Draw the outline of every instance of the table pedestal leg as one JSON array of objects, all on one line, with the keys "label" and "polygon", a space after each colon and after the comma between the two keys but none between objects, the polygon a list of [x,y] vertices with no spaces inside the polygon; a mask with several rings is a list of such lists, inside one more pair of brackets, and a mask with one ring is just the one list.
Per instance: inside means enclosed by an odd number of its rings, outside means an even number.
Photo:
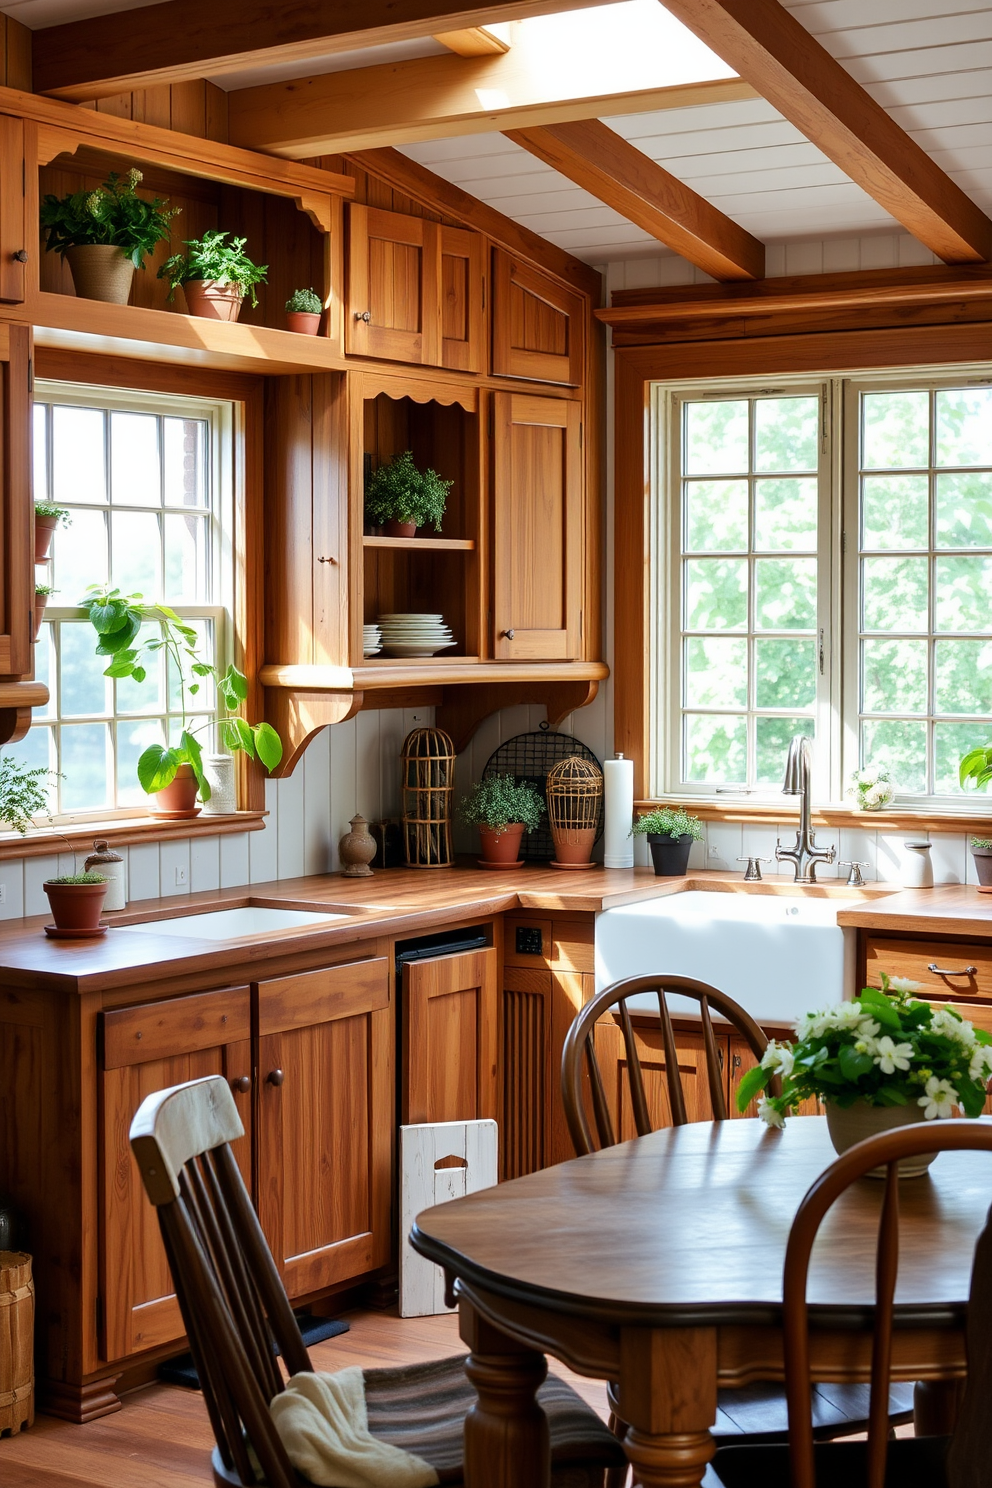
[{"label": "table pedestal leg", "polygon": [[547,1376],[547,1362],[544,1355],[522,1347],[478,1316],[464,1299],[459,1308],[460,1334],[471,1350],[466,1365],[467,1376],[478,1392],[478,1401],[465,1418],[465,1488],[550,1488],[550,1446],[548,1420],[534,1396]]},{"label": "table pedestal leg", "polygon": [[716,1448],[710,1429],[716,1418],[717,1386],[716,1329],[624,1328],[621,1333],[621,1374],[616,1404],[617,1411],[629,1424],[623,1445],[634,1470],[634,1481],[646,1488],[698,1488]]},{"label": "table pedestal leg", "polygon": [[659,1435],[643,1433],[630,1426],[624,1440],[624,1448],[634,1469],[634,1481],[648,1488],[699,1488],[705,1470],[714,1453],[714,1441],[708,1430],[702,1432]]},{"label": "table pedestal leg", "polygon": [[918,1381],[914,1387],[914,1426],[917,1436],[950,1436],[954,1430],[964,1382],[955,1380]]}]

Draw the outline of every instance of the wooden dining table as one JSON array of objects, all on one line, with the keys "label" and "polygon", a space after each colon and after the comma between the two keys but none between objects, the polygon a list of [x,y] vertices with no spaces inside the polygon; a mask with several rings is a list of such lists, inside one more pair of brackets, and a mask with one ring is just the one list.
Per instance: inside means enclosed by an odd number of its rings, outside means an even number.
[{"label": "wooden dining table", "polygon": [[[417,1217],[410,1242],[453,1279],[462,1338],[471,1350],[465,1367],[479,1394],[465,1427],[465,1488],[548,1488],[546,1421],[535,1399],[551,1354],[581,1375],[614,1381],[617,1413],[627,1425],[624,1448],[645,1488],[699,1488],[713,1453],[718,1388],[783,1379],[782,1272],[791,1223],[804,1193],[835,1157],[823,1117],[800,1117],[777,1132],[750,1118],[667,1128],[425,1211]],[[955,1395],[966,1372],[964,1326],[974,1247],[992,1201],[992,1154],[943,1152],[925,1176],[900,1181],[901,1233],[893,1350],[893,1380],[916,1382],[917,1430],[948,1430]],[[827,1217],[814,1251],[809,1283],[812,1376],[815,1381],[855,1383],[870,1379],[876,1237],[883,1183],[866,1177],[847,1190]]]}]

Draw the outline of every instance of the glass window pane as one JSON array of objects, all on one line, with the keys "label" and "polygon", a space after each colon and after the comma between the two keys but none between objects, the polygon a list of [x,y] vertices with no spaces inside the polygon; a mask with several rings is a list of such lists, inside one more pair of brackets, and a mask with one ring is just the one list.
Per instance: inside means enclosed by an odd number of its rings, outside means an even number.
[{"label": "glass window pane", "polygon": [[755,482],[755,548],[759,551],[785,550],[815,552],[817,544],[817,482],[815,478],[806,479],[762,480]]},{"label": "glass window pane", "polygon": [[109,576],[108,557],[107,513],[103,511],[76,510],[73,514],[72,526],[67,529],[60,526],[56,531],[52,547],[52,581],[59,595],[52,603],[64,606],[75,606],[90,585],[106,583]]},{"label": "glass window pane", "polygon": [[927,712],[927,664],[928,642],[924,640],[865,640],[862,644],[862,708],[864,712],[923,713]]},{"label": "glass window pane", "polygon": [[746,718],[686,714],[684,718],[684,777],[687,781],[703,783],[744,783],[746,779]]},{"label": "glass window pane", "polygon": [[952,556],[937,558],[935,566],[936,626],[939,631],[984,631],[989,628],[990,604],[992,597],[992,557]]},{"label": "glass window pane", "polygon": [[47,407],[42,404],[34,404],[33,411],[32,444],[33,454],[33,499],[37,502],[46,502],[50,496],[48,490]]},{"label": "glass window pane", "polygon": [[789,638],[785,639],[758,639],[754,641],[756,685],[755,705],[759,708],[811,708],[815,702],[816,682],[815,644],[812,639]]},{"label": "glass window pane", "polygon": [[685,641],[685,703],[689,706],[730,708],[747,706],[747,638],[708,638],[691,637]]},{"label": "glass window pane", "polygon": [[988,745],[990,737],[989,723],[937,723],[934,727],[934,751],[935,791],[944,794],[962,794],[963,790],[960,784],[959,768],[962,757],[976,747]]},{"label": "glass window pane", "polygon": [[103,410],[56,405],[53,409],[53,493],[55,502],[64,505],[79,503],[103,503],[107,500],[105,462],[105,419]]},{"label": "glass window pane", "polygon": [[938,474],[935,479],[936,545],[941,548],[992,547],[992,474],[974,472],[965,474]]},{"label": "glass window pane", "polygon": [[112,707],[111,683],[103,674],[110,658],[96,656],[94,631],[89,623],[63,621],[60,625],[60,703],[63,716],[108,715]]},{"label": "glass window pane", "polygon": [[157,718],[131,722],[120,722],[117,727],[117,793],[119,805],[142,805],[147,807],[148,799],[137,781],[137,762],[142,752],[151,745],[164,743],[165,735],[162,719]]},{"label": "glass window pane", "polygon": [[161,504],[161,479],[158,443],[158,419],[153,415],[115,411],[110,414],[112,497],[116,504],[155,506]]},{"label": "glass window pane", "polygon": [[817,564],[815,559],[763,559],[755,562],[755,623],[757,628],[793,630],[814,629],[816,621]]},{"label": "glass window pane", "polygon": [[163,422],[165,501],[167,505],[204,507],[207,503],[205,460],[207,445],[207,424],[203,420],[166,417]]},{"label": "glass window pane", "polygon": [[929,481],[926,475],[916,476],[902,476],[864,477],[862,485],[862,546],[866,549],[925,549],[929,546],[928,523]]},{"label": "glass window pane", "polygon": [[744,629],[747,624],[747,560],[713,559],[702,559],[685,562],[685,588],[686,630]]},{"label": "glass window pane", "polygon": [[818,462],[819,398],[807,397],[762,398],[755,401],[755,471],[816,471]]},{"label": "glass window pane", "polygon": [[207,553],[208,535],[208,518],[204,516],[169,514],[165,516],[165,592],[171,604],[186,604],[209,602],[209,591]]},{"label": "glass window pane", "polygon": [[937,713],[952,714],[992,714],[992,640],[938,640],[935,644],[935,705]]},{"label": "glass window pane", "polygon": [[757,717],[756,722],[756,777],[759,784],[775,784],[780,787],[784,777],[787,754],[791,739],[797,734],[803,734],[813,739],[815,732],[815,720],[810,717],[795,716],[791,717]]},{"label": "glass window pane", "polygon": [[42,624],[39,638],[34,647],[34,658],[35,680],[49,688],[49,701],[45,706],[35,708],[32,713],[33,720],[54,716],[56,707],[53,679],[55,675],[54,658],[54,624],[47,621]]},{"label": "glass window pane", "polygon": [[[202,678],[189,673],[188,658],[183,656],[187,682],[186,695],[187,711],[193,706],[211,708],[215,707],[215,688],[212,677]],[[214,659],[213,623],[202,619],[186,621],[196,634],[194,645],[199,660],[211,664]],[[168,694],[168,709],[181,714],[183,701],[180,674],[171,655],[167,660]]]},{"label": "glass window pane", "polygon": [[928,626],[928,559],[920,558],[867,558],[862,561],[862,587],[863,629],[871,631],[926,631]]},{"label": "glass window pane", "polygon": [[110,727],[107,723],[65,724],[61,730],[62,808],[66,812],[92,810],[112,804],[111,785],[112,754],[110,744]]},{"label": "glass window pane", "polygon": [[[22,740],[4,746],[3,753],[18,764],[30,769],[43,769],[54,770],[56,759],[52,729],[44,726],[33,725]],[[52,775],[47,779],[39,777],[37,784],[48,799],[48,809],[53,815],[58,809],[58,780]],[[0,825],[0,830],[10,830],[6,825]]]},{"label": "glass window pane", "polygon": [[929,445],[929,394],[924,390],[865,394],[863,400],[863,469],[893,469],[924,468],[928,465]]},{"label": "glass window pane", "polygon": [[149,600],[161,597],[161,561],[159,517],[152,513],[118,511],[112,513],[112,577],[114,585],[126,593],[137,593]]},{"label": "glass window pane", "polygon": [[[146,652],[144,660],[147,674],[144,681],[139,683],[132,678],[122,678],[116,682],[116,708],[119,715],[161,713],[164,707],[164,690],[165,660],[163,651]],[[146,646],[149,640],[161,638],[161,627],[147,624],[142,626],[136,639],[137,646]]]},{"label": "glass window pane", "polygon": [[748,452],[748,400],[737,400],[724,402],[689,402],[685,408],[685,473],[690,475],[746,473],[749,467]]},{"label": "glass window pane", "polygon": [[940,389],[935,394],[936,445],[935,465],[943,466],[992,465],[992,388]]},{"label": "glass window pane", "polygon": [[926,723],[922,721],[883,721],[865,720],[862,725],[862,766],[872,763],[887,766],[896,792],[922,792],[926,790]]},{"label": "glass window pane", "polygon": [[748,486],[746,481],[707,481],[703,482],[687,482],[685,486],[685,550],[689,552],[734,550],[748,551]]}]

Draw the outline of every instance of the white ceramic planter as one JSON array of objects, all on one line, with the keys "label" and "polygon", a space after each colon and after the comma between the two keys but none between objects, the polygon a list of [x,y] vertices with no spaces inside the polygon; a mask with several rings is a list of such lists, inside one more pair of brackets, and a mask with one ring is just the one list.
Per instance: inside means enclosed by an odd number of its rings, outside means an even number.
[{"label": "white ceramic planter", "polygon": [[[830,1101],[824,1101],[829,1134],[836,1151],[841,1154],[859,1142],[883,1132],[924,1121],[923,1108],[914,1102],[905,1106],[893,1107],[871,1106],[860,1099],[847,1107],[841,1107]],[[921,1176],[936,1158],[937,1153],[924,1153],[914,1157],[902,1159],[899,1165],[899,1178]],[[870,1171],[868,1177],[886,1177],[886,1168],[881,1166]]]}]

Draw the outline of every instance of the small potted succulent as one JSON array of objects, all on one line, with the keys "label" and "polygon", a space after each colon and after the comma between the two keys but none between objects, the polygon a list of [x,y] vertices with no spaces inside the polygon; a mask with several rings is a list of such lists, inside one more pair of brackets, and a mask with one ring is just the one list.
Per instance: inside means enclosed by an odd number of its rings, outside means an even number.
[{"label": "small potted succulent", "polygon": [[459,814],[465,823],[477,826],[480,833],[483,866],[513,866],[518,865],[521,840],[524,832],[539,828],[546,806],[538,789],[528,782],[518,782],[512,774],[490,776],[477,783],[462,801]]},{"label": "small potted succulent", "polygon": [[35,545],[34,562],[39,564],[47,561],[55,530],[60,523],[67,526],[72,522],[68,510],[49,503],[35,503],[34,541]]},{"label": "small potted succulent", "polygon": [[167,200],[146,200],[136,194],[143,173],[133,167],[124,178],[113,172],[95,191],[82,190],[61,198],[51,194],[44,196],[39,213],[48,251],[57,251],[69,264],[77,296],[117,304],[127,304],[134,270],[143,268],[145,257],[170,236],[170,221],[181,209],[166,210]]},{"label": "small potted succulent", "polygon": [[45,611],[49,597],[56,592],[52,586],[36,583],[35,588],[34,617],[34,632],[33,639],[36,643],[40,636]]},{"label": "small potted succulent", "polygon": [[75,937],[104,934],[105,928],[99,924],[109,880],[104,876],[90,871],[48,879],[42,884],[49,901],[56,931]]},{"label": "small potted succulent", "polygon": [[680,809],[663,808],[655,810],[637,819],[632,827],[632,835],[647,835],[656,876],[685,876],[693,843],[702,839],[703,831],[700,819]]},{"label": "small potted succulent", "polygon": [[296,289],[284,305],[287,316],[287,329],[291,332],[314,336],[318,335],[322,306],[321,300],[313,289]]},{"label": "small potted succulent", "polygon": [[980,892],[992,893],[992,838],[982,838],[972,837],[970,845]]},{"label": "small potted succulent", "polygon": [[246,238],[232,238],[228,244],[226,231],[208,230],[201,238],[184,241],[186,252],[174,254],[163,263],[157,276],[170,284],[169,300],[173,299],[176,288],[182,287],[189,315],[226,321],[237,321],[245,295],[250,297],[253,308],[257,306],[256,285],[266,282],[267,266],[258,266],[244,253]]},{"label": "small potted succulent", "polygon": [[386,536],[407,538],[415,535],[417,527],[432,523],[436,532],[440,531],[448,494],[454,482],[442,479],[432,468],[421,472],[414,463],[412,451],[394,454],[387,464],[381,465],[367,478],[365,490],[365,514],[371,525],[383,527]]}]

